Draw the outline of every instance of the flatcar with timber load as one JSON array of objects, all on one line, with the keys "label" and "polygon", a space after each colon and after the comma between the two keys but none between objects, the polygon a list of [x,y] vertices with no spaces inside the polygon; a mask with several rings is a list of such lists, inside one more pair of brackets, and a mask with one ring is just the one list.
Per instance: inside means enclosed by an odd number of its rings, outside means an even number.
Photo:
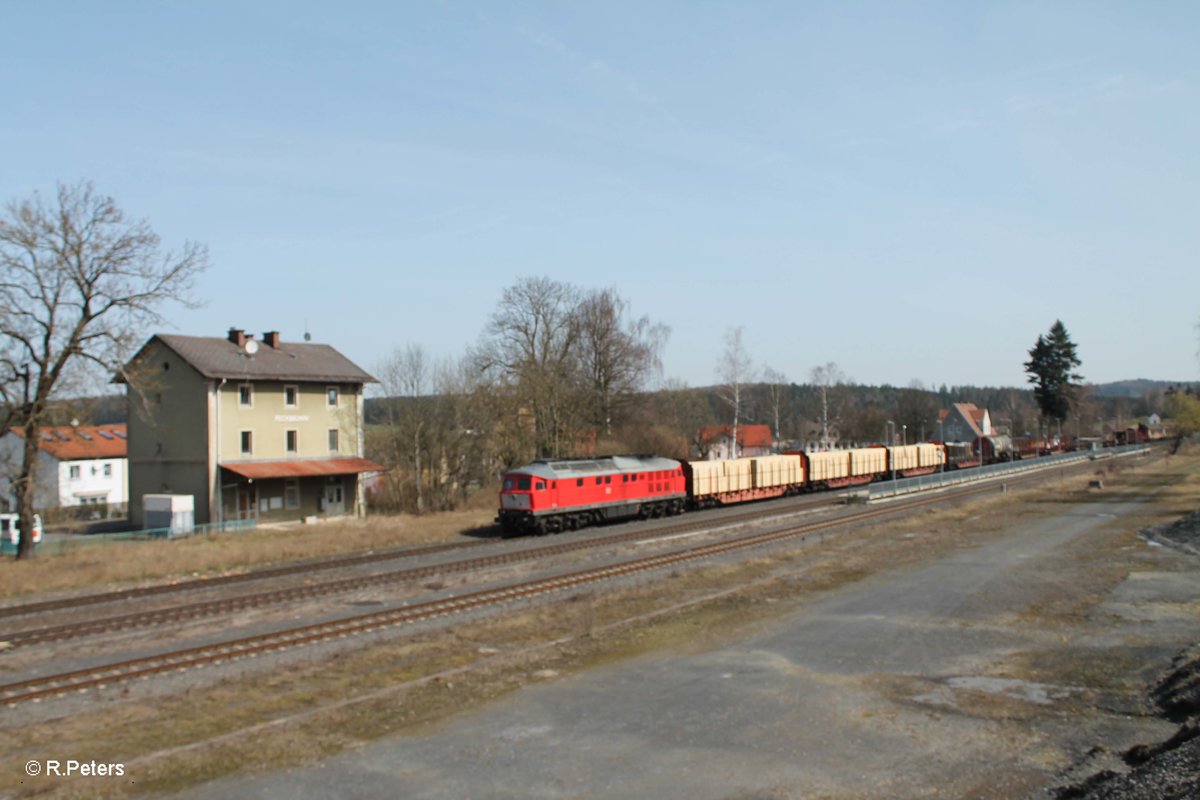
[{"label": "flatcar with timber load", "polygon": [[590,459],[543,459],[505,473],[500,494],[500,509],[497,519],[505,536],[527,533],[554,533],[571,530],[609,520],[630,517],[656,517],[681,513],[685,509],[687,497],[685,476],[680,462],[652,455],[613,456]]},{"label": "flatcar with timber load", "polygon": [[888,455],[888,470],[902,477],[911,477],[943,471],[947,463],[947,453],[945,445],[938,443],[918,443],[910,445],[887,447]]},{"label": "flatcar with timber load", "polygon": [[803,451],[788,451],[787,455],[799,455],[804,461],[809,490],[830,489],[867,484],[884,476],[888,470],[888,454],[885,447],[868,447],[854,449],[807,452]]},{"label": "flatcar with timber load", "polygon": [[683,462],[687,493],[692,507],[701,508],[780,497],[799,493],[806,488],[806,476],[803,456],[791,454],[720,460]]}]

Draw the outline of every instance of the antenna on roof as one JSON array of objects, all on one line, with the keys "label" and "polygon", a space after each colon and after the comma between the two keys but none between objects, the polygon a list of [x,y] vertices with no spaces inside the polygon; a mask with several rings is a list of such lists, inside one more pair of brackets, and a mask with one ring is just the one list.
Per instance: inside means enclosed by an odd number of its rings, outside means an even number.
[{"label": "antenna on roof", "polygon": [[303,336],[304,342],[310,342],[312,337],[310,332],[309,332],[307,324],[307,320],[306,319],[304,324],[305,330]]}]

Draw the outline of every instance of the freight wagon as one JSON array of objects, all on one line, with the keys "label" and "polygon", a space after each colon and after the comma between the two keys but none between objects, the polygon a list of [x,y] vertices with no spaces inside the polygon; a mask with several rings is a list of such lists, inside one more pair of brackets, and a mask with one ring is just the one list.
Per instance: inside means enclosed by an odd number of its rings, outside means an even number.
[{"label": "freight wagon", "polygon": [[979,455],[985,465],[1015,460],[1016,454],[1011,437],[1004,435],[985,435],[987,436],[976,437],[973,443],[974,452]]},{"label": "freight wagon", "polygon": [[785,496],[798,493],[805,488],[805,470],[803,458],[797,455],[773,455],[760,457],[725,460],[683,462],[687,493],[693,506],[699,508]]}]

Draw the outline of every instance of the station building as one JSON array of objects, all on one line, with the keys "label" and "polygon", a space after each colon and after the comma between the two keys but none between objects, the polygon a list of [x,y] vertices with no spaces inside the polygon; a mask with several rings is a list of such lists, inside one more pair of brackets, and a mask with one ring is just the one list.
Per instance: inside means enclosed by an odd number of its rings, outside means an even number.
[{"label": "station building", "polygon": [[151,337],[114,380],[127,384],[130,521],[136,528],[144,525],[142,498],[149,493],[193,495],[196,525],[250,519],[267,522],[362,514],[366,511],[362,475],[383,469],[364,457],[363,391],[374,379],[329,344],[283,342],[278,332],[266,332],[260,340],[235,327],[224,338],[157,334]]}]

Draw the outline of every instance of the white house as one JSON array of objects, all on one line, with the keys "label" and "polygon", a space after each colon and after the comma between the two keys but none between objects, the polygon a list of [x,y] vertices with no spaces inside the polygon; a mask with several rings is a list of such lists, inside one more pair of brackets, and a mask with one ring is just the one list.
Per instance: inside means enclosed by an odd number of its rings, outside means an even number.
[{"label": "white house", "polygon": [[[126,429],[124,424],[97,426],[54,426],[39,429],[39,462],[35,472],[35,509],[89,505],[125,505],[128,501],[128,483]],[[0,437],[0,504],[13,509],[16,501],[12,480],[20,466],[24,445],[23,431],[13,428]]]}]

